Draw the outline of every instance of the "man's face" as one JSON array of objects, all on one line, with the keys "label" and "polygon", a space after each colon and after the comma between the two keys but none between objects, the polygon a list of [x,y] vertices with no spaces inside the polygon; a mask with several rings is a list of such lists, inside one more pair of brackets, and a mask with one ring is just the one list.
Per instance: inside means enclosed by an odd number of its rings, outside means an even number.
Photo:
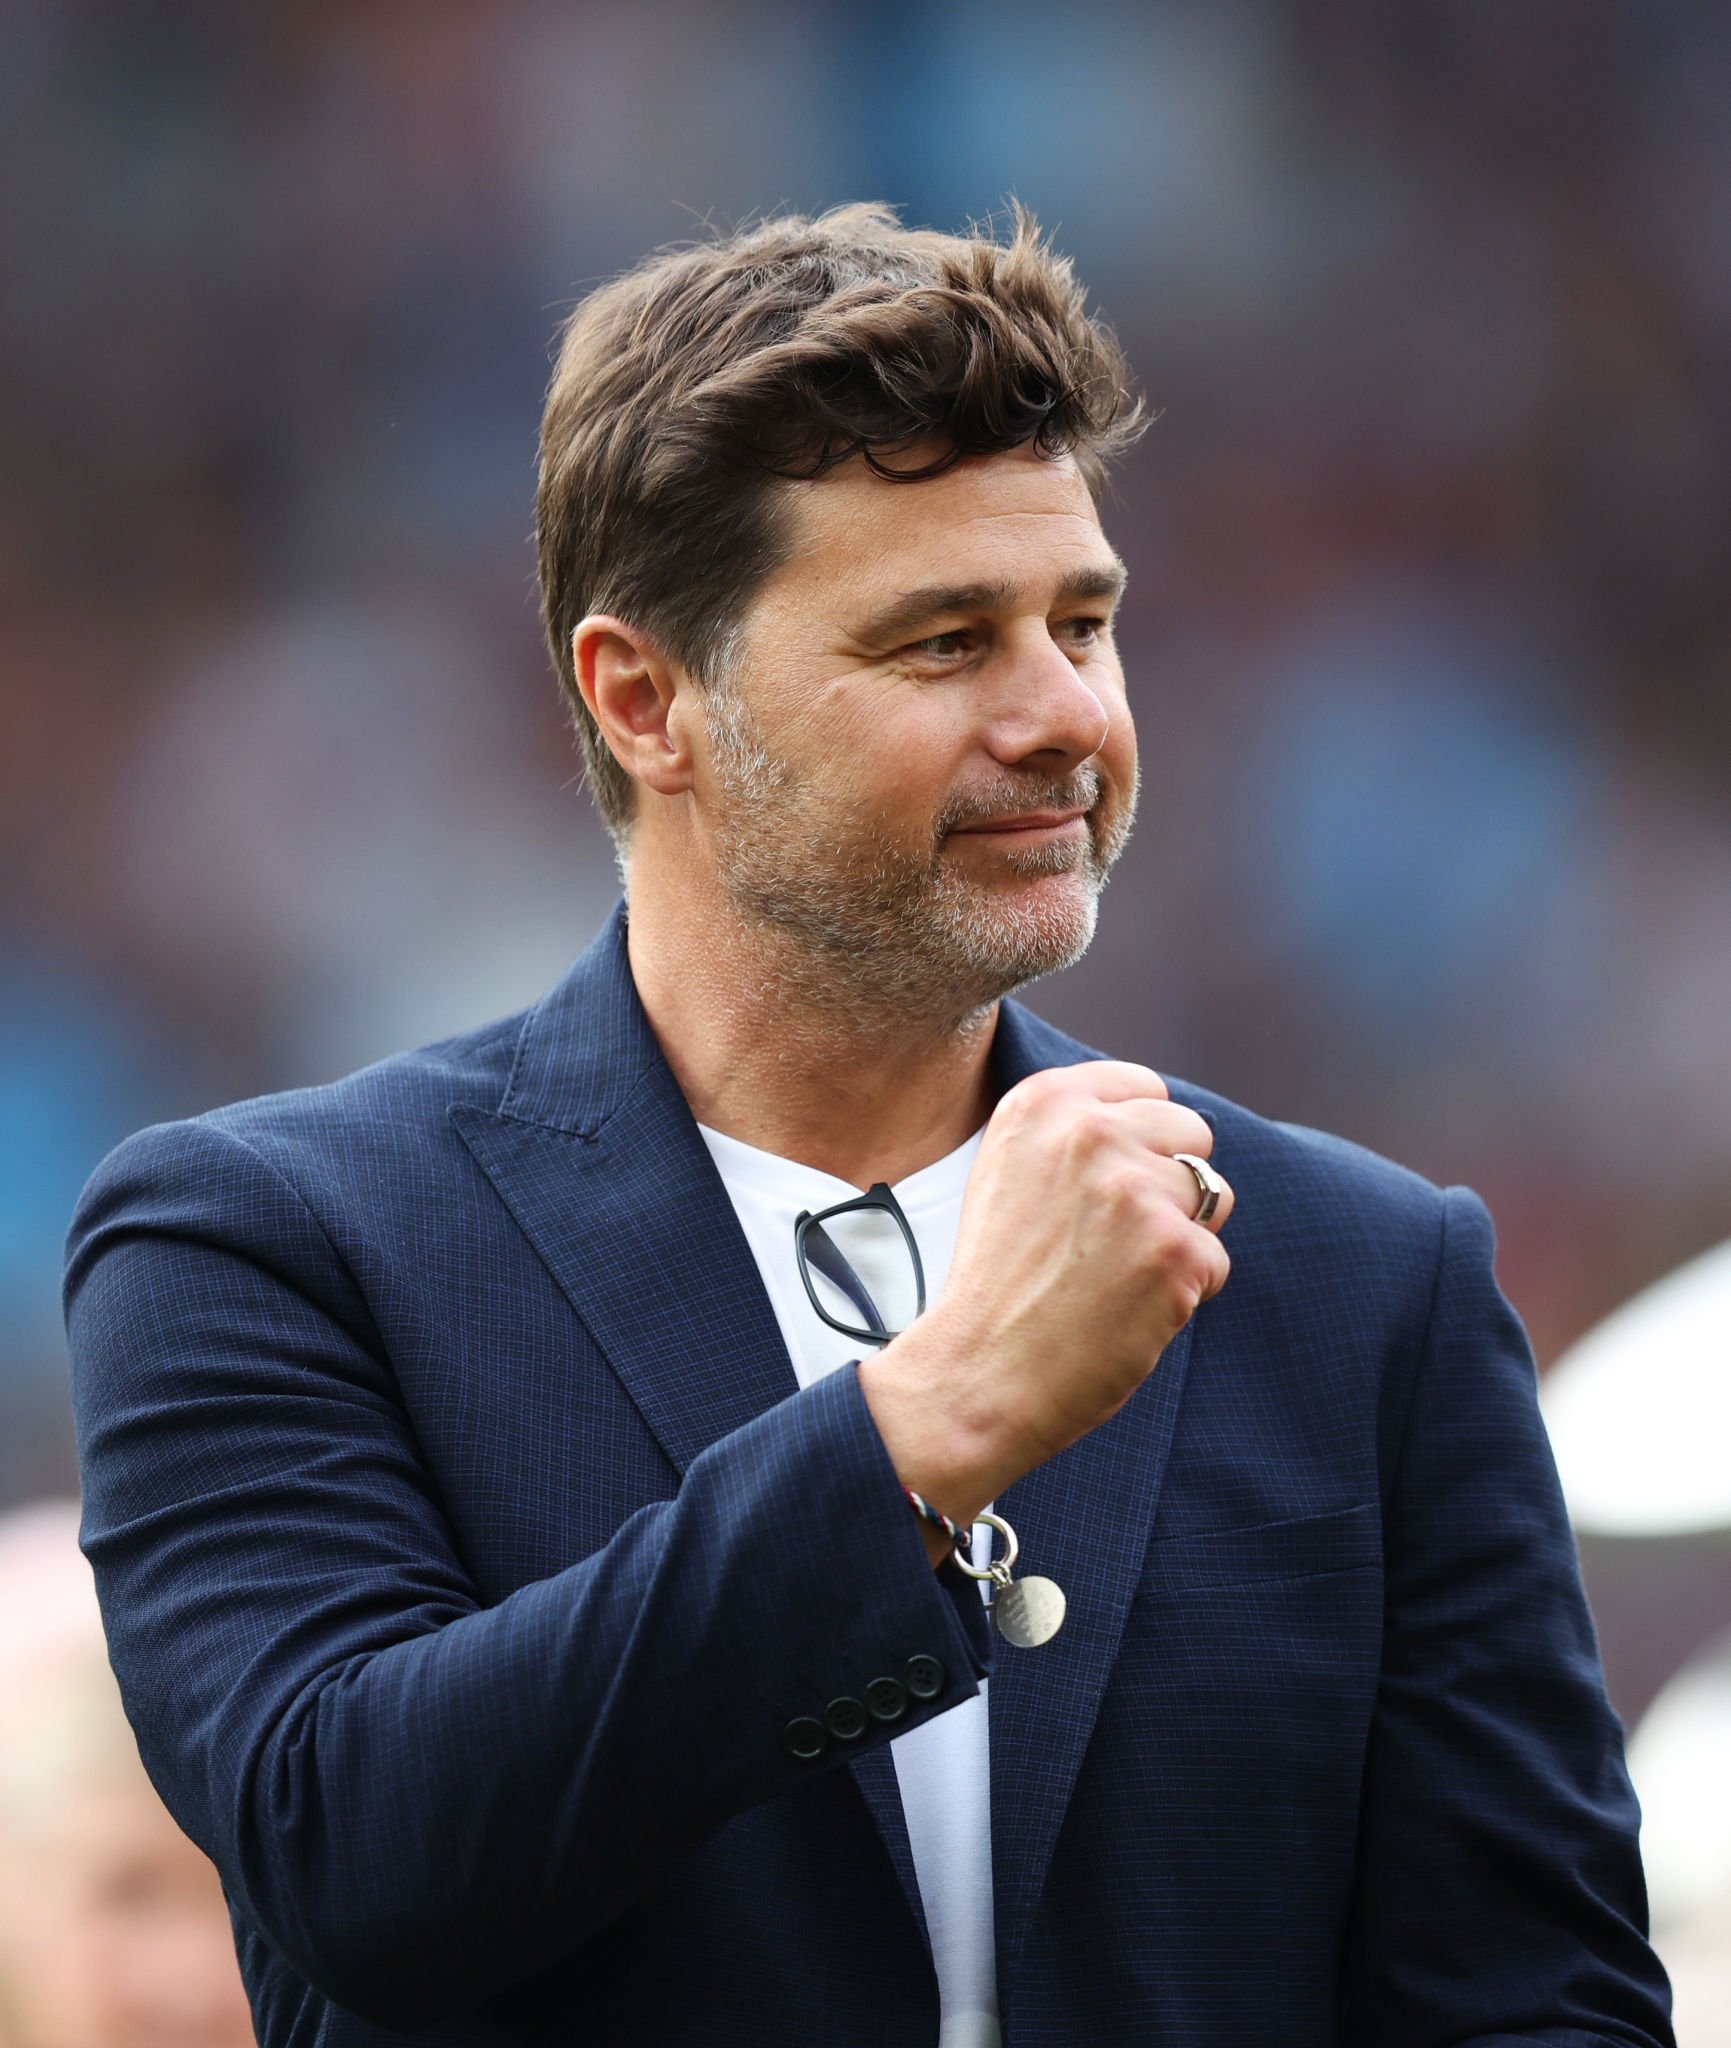
[{"label": "man's face", "polygon": [[1110,623],[1122,575],[1074,462],[1019,452],[967,459],[940,477],[917,483],[886,482],[856,460],[815,482],[790,485],[791,556],[758,593],[736,636],[727,674],[704,699],[704,744],[694,792],[700,827],[723,885],[747,913],[803,940],[815,990],[843,1003],[886,1002],[935,1015],[961,1015],[1080,956],[1092,936],[1099,890],[1128,833],[1135,800],[1135,743]]}]

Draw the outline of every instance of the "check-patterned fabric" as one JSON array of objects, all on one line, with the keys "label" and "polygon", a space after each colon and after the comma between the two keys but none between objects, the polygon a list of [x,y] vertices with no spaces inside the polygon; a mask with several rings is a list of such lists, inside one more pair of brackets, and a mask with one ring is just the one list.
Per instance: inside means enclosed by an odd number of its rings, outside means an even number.
[{"label": "check-patterned fabric", "polygon": [[[264,2048],[531,2043],[931,2048],[937,1996],[887,1742],[991,1681],[999,1987],[1009,2048],[1131,2043],[1170,2048],[1670,2048],[1666,1986],[1646,1943],[1635,1815],[1518,1324],[1495,1288],[1485,1211],[1359,1150],[1173,1085],[1208,1118],[1239,1205],[1226,1231],[1234,1272],[1120,1415],[1007,1492],[1027,1566],[1066,1587],[1070,1619],[1041,1651],[992,1650],[971,1583],[934,1572],[851,1371],[798,1391],[749,1248],[634,995],[620,916],[530,1013],[317,1088],[141,1132],[97,1170],[72,1225],[66,1292],[91,1553],[121,1684],[150,1770],[175,1814],[220,1866]],[[787,1730],[935,1659],[944,1685],[900,1720],[803,1756]],[[1008,1004],[995,1047],[1000,1082],[1092,1054]]]}]

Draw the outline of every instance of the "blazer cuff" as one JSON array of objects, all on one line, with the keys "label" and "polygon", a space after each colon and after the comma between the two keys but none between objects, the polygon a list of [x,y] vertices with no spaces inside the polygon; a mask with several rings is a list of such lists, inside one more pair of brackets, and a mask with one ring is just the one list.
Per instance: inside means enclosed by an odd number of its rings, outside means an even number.
[{"label": "blazer cuff", "polygon": [[934,1569],[926,1548],[920,1520],[907,1501],[901,1481],[874,1422],[858,1378],[857,1364],[851,1363],[805,1389],[796,1399],[813,1407],[826,1425],[843,1432],[866,1471],[867,1491],[856,1497],[856,1505],[870,1497],[873,1527],[858,1532],[883,1553],[885,1563],[898,1580],[911,1579],[920,1591],[935,1594],[931,1607],[933,1625],[943,1627],[947,1654],[956,1673],[966,1672],[976,1681],[989,1675],[993,1661],[993,1637],[979,1582],[969,1579],[950,1559]]}]

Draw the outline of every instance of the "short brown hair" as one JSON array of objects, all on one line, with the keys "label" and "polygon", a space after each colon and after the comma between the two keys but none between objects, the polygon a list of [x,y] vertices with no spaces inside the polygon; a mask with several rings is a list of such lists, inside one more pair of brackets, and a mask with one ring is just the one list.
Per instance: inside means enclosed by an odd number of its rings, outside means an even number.
[{"label": "short brown hair", "polygon": [[[699,680],[714,681],[728,633],[785,551],[774,480],[815,476],[852,455],[909,482],[938,473],[964,455],[1001,452],[1032,443],[1045,455],[1071,451],[1098,500],[1106,462],[1139,433],[1143,415],[1112,332],[1088,313],[1082,288],[1024,210],[1014,209],[1008,241],[903,228],[891,209],[858,203],[812,218],[788,215],[690,246],[663,249],[584,299],[565,325],[542,423],[536,535],[545,626],[600,810],[616,837],[629,827],[633,788],[580,699],[571,659],[574,627],[596,610],[626,618]],[[897,454],[936,441],[944,452],[919,468],[897,467]]]}]

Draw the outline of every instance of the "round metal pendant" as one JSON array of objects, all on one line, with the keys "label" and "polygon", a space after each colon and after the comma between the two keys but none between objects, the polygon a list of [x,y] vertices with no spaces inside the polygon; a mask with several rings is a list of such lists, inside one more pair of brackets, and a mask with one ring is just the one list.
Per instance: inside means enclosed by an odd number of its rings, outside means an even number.
[{"label": "round metal pendant", "polygon": [[1066,1600],[1062,1589],[1049,1578],[1034,1576],[1012,1582],[997,1593],[990,1608],[993,1620],[1000,1633],[1015,1647],[1037,1647],[1049,1641],[1059,1630],[1065,1618]]}]

